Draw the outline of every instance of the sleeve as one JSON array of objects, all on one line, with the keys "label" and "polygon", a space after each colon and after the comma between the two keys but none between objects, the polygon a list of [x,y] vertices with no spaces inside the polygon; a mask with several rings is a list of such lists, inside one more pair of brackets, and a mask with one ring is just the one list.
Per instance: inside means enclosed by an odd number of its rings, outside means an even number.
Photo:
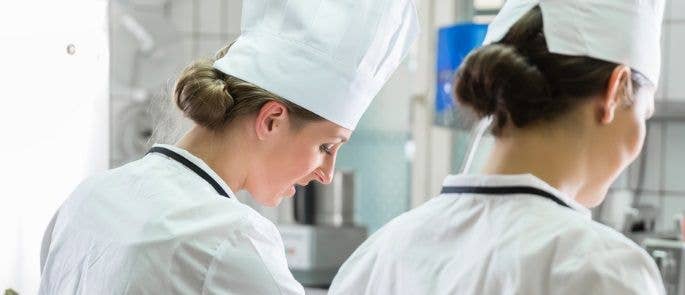
[{"label": "sleeve", "polygon": [[659,272],[653,260],[643,250],[625,246],[614,249],[593,252],[583,257],[568,260],[557,268],[557,273],[553,276],[551,289],[553,293],[561,295],[570,294],[623,294],[627,295],[636,294],[656,294],[661,295],[665,294],[664,286]]},{"label": "sleeve", "polygon": [[248,225],[237,231],[220,245],[206,275],[203,294],[278,294],[289,295],[293,294],[304,295],[304,289],[294,278],[288,268],[285,256],[284,247],[280,235],[274,225]]}]

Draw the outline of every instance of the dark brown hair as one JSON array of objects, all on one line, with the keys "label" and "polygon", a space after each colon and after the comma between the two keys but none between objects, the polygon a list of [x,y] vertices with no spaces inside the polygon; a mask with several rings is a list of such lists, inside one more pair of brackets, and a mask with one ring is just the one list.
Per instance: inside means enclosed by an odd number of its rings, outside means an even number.
[{"label": "dark brown hair", "polygon": [[[295,129],[310,121],[323,120],[323,118],[316,114],[249,82],[227,75],[213,67],[213,62],[225,55],[231,44],[218,51],[214,58],[198,60],[186,67],[176,81],[173,93],[173,99],[177,106],[183,111],[184,115],[200,125],[214,131],[220,131],[235,118],[246,115],[257,113],[266,102],[275,101],[282,103],[288,110],[292,125]],[[279,77],[270,77],[277,80]]]},{"label": "dark brown hair", "polygon": [[[532,9],[513,25],[501,41],[479,48],[467,57],[456,75],[455,94],[458,102],[473,109],[479,117],[493,116],[492,132],[496,135],[500,134],[503,127],[508,124],[520,128],[543,121],[550,121],[566,113],[583,101],[605,90],[610,75],[618,64],[584,56],[573,56],[550,53],[544,36],[542,15],[539,6]],[[625,84],[626,89],[632,88],[634,93],[647,80],[638,72],[632,71],[632,85]],[[633,95],[626,90],[627,95]]]}]

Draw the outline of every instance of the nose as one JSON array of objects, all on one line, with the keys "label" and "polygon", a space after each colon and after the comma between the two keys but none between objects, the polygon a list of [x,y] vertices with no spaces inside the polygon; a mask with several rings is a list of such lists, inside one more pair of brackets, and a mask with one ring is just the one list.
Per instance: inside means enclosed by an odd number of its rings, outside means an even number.
[{"label": "nose", "polygon": [[331,184],[334,173],[336,156],[332,156],[330,157],[326,157],[326,158],[323,163],[320,167],[319,169],[321,173],[320,174],[320,182],[323,184]]}]

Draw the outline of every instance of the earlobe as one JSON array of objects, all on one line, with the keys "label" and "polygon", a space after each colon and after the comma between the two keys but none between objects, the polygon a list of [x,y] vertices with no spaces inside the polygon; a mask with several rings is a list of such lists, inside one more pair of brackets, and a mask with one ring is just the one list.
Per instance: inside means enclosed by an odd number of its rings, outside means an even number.
[{"label": "earlobe", "polygon": [[600,120],[602,124],[608,124],[612,122],[613,121],[615,108],[614,107],[610,107],[608,108],[604,108]]}]

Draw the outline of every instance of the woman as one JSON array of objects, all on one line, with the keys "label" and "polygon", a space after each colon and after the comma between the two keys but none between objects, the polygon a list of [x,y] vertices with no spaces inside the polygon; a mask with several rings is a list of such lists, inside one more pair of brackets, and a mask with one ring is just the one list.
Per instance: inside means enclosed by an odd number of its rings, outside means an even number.
[{"label": "woman", "polygon": [[645,120],[652,114],[654,94],[659,72],[659,37],[663,1],[541,1],[509,0],[488,30],[485,46],[468,55],[456,77],[456,97],[461,105],[472,109],[481,117],[492,116],[495,144],[480,175],[452,175],[445,179],[441,195],[395,219],[372,235],[345,263],[333,281],[329,294],[664,294],[663,285],[655,264],[643,249],[617,232],[591,220],[589,209],[602,201],[612,181],[640,152],[645,134]]},{"label": "woman", "polygon": [[219,52],[215,59],[195,62],[186,68],[176,82],[173,98],[179,109],[196,125],[174,145],[155,145],[144,158],[85,180],[62,205],[46,232],[43,248],[40,294],[304,294],[303,289],[288,270],[282,241],[275,225],[237,200],[233,192],[245,190],[262,205],[276,206],[283,196],[293,196],[295,184],[304,185],[312,181],[331,182],[337,152],[350,135],[369,103],[400,62],[417,33],[416,11],[411,0],[324,0],[305,5],[295,1],[244,1],[242,35],[230,47]]}]

